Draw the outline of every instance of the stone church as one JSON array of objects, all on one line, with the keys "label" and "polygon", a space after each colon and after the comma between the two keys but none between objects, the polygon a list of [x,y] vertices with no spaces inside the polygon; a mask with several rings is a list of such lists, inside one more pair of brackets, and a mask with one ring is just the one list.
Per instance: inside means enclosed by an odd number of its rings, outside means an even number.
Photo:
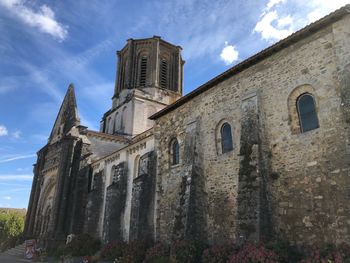
[{"label": "stone church", "polygon": [[234,66],[182,97],[184,61],[181,56],[181,47],[169,43],[157,36],[145,39],[129,39],[123,49],[117,52],[118,64],[111,108],[102,117],[99,131],[93,131],[82,125],[79,119],[73,85],[69,86],[46,145],[38,151],[25,228],[25,237],[37,237],[43,244],[55,244],[65,241],[69,234],[87,233],[104,241],[146,239],[165,242],[183,238],[203,240],[212,243],[228,240],[261,240],[275,238],[283,238],[295,244],[316,244],[349,242],[350,236],[350,6],[347,5]]}]

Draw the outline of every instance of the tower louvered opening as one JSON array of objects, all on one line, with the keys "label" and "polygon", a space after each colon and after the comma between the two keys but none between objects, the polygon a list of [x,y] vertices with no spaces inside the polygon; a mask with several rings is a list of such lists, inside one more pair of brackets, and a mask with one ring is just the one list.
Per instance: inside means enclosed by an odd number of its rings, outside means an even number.
[{"label": "tower louvered opening", "polygon": [[161,61],[160,72],[160,87],[165,89],[167,86],[167,78],[168,66],[167,61],[163,60]]},{"label": "tower louvered opening", "polygon": [[141,59],[140,68],[140,77],[139,82],[140,86],[146,86],[147,67],[147,59],[146,57],[142,57]]}]

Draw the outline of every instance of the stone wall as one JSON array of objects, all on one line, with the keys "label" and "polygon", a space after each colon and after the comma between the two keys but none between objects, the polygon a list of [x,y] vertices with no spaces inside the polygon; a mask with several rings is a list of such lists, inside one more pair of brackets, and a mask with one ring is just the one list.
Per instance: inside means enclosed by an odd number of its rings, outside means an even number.
[{"label": "stone wall", "polygon": [[122,225],[122,219],[124,215],[126,198],[127,182],[127,176],[128,170],[126,162],[123,162],[114,167],[114,171],[112,183],[107,187],[106,192],[106,197],[105,212],[103,230],[104,228],[104,240],[106,243],[119,240],[123,240]]},{"label": "stone wall", "polygon": [[[251,220],[254,229],[252,238],[259,238],[263,235],[273,235],[287,239],[294,243],[305,243],[309,244],[333,242],[338,243],[349,239],[349,216],[350,206],[348,201],[350,180],[349,173],[349,126],[344,115],[347,100],[349,56],[349,16],[332,25],[324,28],[261,61],[247,69],[234,75],[156,120],[155,135],[158,160],[157,175],[157,196],[158,202],[157,233],[160,240],[169,240],[169,233],[179,226],[179,217],[187,217],[189,213],[186,209],[186,188],[185,183],[192,166],[187,162],[186,149],[189,145],[186,139],[188,133],[187,128],[193,121],[197,122],[196,142],[201,151],[197,153],[202,164],[201,171],[204,182],[203,196],[207,196],[207,213],[206,222],[201,222],[200,227],[206,228],[207,239],[211,242],[234,238],[241,232],[242,227],[237,224]],[[307,84],[313,88],[320,128],[304,133],[296,132],[289,114],[291,110],[288,101],[290,94],[296,89]],[[222,154],[217,151],[216,136],[217,126],[224,119],[232,124],[234,151]],[[259,100],[257,112],[259,122],[251,132],[244,123],[255,118],[246,118],[242,109],[245,98],[254,92]],[[172,137],[177,137],[180,144],[180,164],[175,166],[170,165],[169,144]],[[246,147],[248,142],[251,159],[247,164],[247,152],[241,147]],[[258,139],[250,140],[250,134],[258,129]],[[247,176],[257,177],[257,181],[247,184]],[[244,165],[250,169],[247,174]]]},{"label": "stone wall", "polygon": [[154,240],[154,203],[155,189],[156,167],[156,157],[153,151],[142,155],[139,160],[138,175],[133,181],[132,194],[131,207],[129,240]]},{"label": "stone wall", "polygon": [[93,174],[93,180],[92,187],[88,193],[85,216],[84,233],[88,233],[92,236],[96,238],[101,238],[102,216],[104,209],[103,204],[104,206],[105,182],[105,178],[103,170]]},{"label": "stone wall", "polygon": [[[139,165],[141,157],[151,153],[154,149],[154,141],[151,130],[138,136],[134,137],[132,142],[126,147],[119,150],[96,161],[91,164],[93,174],[102,174],[103,181],[101,193],[89,193],[89,197],[86,210],[86,214],[90,217],[85,219],[86,221],[97,220],[99,228],[104,230],[95,231],[99,238],[105,242],[107,242],[118,239],[128,241],[133,234],[130,233],[132,221],[131,216],[131,212],[133,204],[140,204],[140,206],[148,207],[147,216],[150,215],[149,220],[154,220],[154,199],[153,198],[151,202],[152,206],[146,200],[140,200],[139,197],[133,198],[141,192],[133,193],[135,187],[140,185],[134,183],[134,179],[138,177],[140,168]],[[149,180],[147,179],[145,183],[143,180],[137,180],[142,186],[143,190],[148,196],[154,197],[154,191],[148,187]],[[155,178],[155,168],[154,161],[148,163],[153,166],[148,168],[142,173],[148,175],[144,178]],[[115,184],[115,171],[121,167],[123,167],[122,180]],[[144,228],[155,226],[148,221],[150,223]],[[94,223],[87,223],[92,226]],[[88,230],[86,227],[84,231]]]}]

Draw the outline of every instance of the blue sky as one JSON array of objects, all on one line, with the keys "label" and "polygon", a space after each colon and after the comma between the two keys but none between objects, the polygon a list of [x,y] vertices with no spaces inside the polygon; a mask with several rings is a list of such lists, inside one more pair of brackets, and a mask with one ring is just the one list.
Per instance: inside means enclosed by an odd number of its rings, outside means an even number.
[{"label": "blue sky", "polygon": [[183,47],[183,57],[186,61],[185,70],[184,92],[187,93],[223,71],[263,49],[313,21],[350,2],[350,0],[260,0],[230,0],[175,0],[115,1],[98,0],[82,1],[0,0],[0,207],[27,207],[32,179],[32,166],[36,160],[36,152],[45,145],[60,105],[69,83],[74,83],[77,97],[78,108],[82,123],[92,129],[98,129],[102,114],[110,108],[114,86],[116,66],[116,50],[120,50],[125,44],[128,38],[141,38],[159,35],[165,40]]}]

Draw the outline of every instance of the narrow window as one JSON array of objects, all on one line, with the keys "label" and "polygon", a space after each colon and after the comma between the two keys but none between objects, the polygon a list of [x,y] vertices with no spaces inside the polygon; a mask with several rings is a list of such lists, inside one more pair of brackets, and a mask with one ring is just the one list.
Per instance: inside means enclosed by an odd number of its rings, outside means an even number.
[{"label": "narrow window", "polygon": [[160,69],[160,87],[165,89],[167,86],[167,79],[168,65],[166,60],[162,60],[161,62]]},{"label": "narrow window", "polygon": [[112,184],[118,183],[117,182],[117,178],[118,180],[117,175],[117,168],[114,164],[111,169],[112,180]]},{"label": "narrow window", "polygon": [[147,57],[143,57],[141,58],[140,67],[140,77],[139,82],[140,86],[146,86],[146,82],[147,68]]},{"label": "narrow window", "polygon": [[233,145],[231,128],[230,124],[226,123],[224,123],[221,128],[221,135],[222,153],[225,153],[233,150]]},{"label": "narrow window", "polygon": [[93,179],[93,169],[91,168],[89,169],[88,180],[88,191],[89,193],[92,189]]},{"label": "narrow window", "polygon": [[319,126],[316,110],[315,106],[315,102],[313,97],[310,93],[305,93],[298,97],[297,102],[298,115],[299,115],[300,128],[301,132],[305,132],[318,128]]},{"label": "narrow window", "polygon": [[179,144],[177,140],[178,139],[173,139],[171,142],[170,146],[171,148],[170,147],[171,159],[171,164],[174,165],[179,164]]},{"label": "narrow window", "polygon": [[98,174],[94,174],[92,178],[92,190],[96,190],[98,185]]}]

